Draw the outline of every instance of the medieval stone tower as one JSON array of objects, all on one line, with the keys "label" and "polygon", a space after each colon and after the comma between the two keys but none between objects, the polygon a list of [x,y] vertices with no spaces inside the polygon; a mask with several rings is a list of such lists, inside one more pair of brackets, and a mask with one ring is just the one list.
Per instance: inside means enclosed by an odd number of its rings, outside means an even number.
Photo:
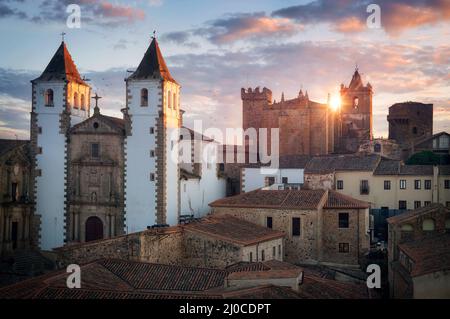
[{"label": "medieval stone tower", "polygon": [[32,81],[31,141],[32,155],[34,160],[32,174],[34,187],[30,191],[31,199],[36,202],[35,213],[40,219],[40,249],[47,250],[64,245],[67,203],[66,198],[67,158],[67,134],[70,127],[88,118],[90,109],[90,88],[81,77],[64,42],[63,41],[41,76]]},{"label": "medieval stone tower", "polygon": [[154,224],[167,224],[174,225],[178,223],[179,207],[179,180],[178,151],[179,129],[181,121],[180,102],[180,85],[172,78],[159,48],[156,38],[154,38],[135,72],[126,79],[126,107],[124,111],[125,118],[128,122],[128,133],[125,146],[125,226],[127,233],[141,231]]},{"label": "medieval stone tower", "polygon": [[341,84],[340,97],[341,95],[341,107],[335,134],[336,150],[339,152],[356,152],[361,144],[372,139],[373,126],[372,121],[372,99],[373,91],[369,82],[365,87],[357,68],[354,73],[348,88]]}]

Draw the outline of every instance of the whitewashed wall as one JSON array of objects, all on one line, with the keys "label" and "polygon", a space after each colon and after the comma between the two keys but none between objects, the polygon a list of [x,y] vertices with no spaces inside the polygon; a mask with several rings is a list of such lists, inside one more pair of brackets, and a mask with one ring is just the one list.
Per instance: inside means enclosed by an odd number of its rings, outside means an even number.
[{"label": "whitewashed wall", "polygon": [[283,176],[288,178],[288,183],[303,184],[304,182],[304,169],[293,169],[289,168],[282,169],[278,169],[276,174],[263,174],[260,168],[242,168],[242,183],[241,188],[243,192],[248,192],[265,186],[265,178],[271,176],[275,177],[275,184],[281,184]]}]

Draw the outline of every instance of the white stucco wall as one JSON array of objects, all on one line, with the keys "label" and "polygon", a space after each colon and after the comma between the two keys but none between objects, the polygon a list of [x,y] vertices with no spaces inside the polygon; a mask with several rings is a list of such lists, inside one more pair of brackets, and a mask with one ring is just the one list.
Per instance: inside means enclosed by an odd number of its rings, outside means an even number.
[{"label": "white stucco wall", "polygon": [[265,186],[265,178],[271,176],[275,177],[275,184],[282,184],[282,177],[287,177],[290,184],[294,183],[296,184],[300,184],[304,183],[304,169],[278,169],[277,174],[263,174],[260,168],[242,168],[242,192],[248,192]]},{"label": "white stucco wall", "polygon": [[202,160],[201,177],[200,179],[194,178],[186,180],[182,179],[180,183],[181,203],[181,214],[194,214],[195,217],[202,217],[209,213],[210,209],[208,204],[216,200],[226,196],[226,179],[217,177],[217,161],[214,160],[208,167],[206,161]]},{"label": "white stucco wall", "polygon": [[[156,126],[157,118],[161,103],[161,85],[159,80],[152,81],[137,81],[128,83],[129,96],[133,96],[128,101],[129,112],[132,122],[131,135],[126,138],[125,147],[125,225],[125,232],[130,233],[141,231],[156,223],[156,181],[150,181],[150,174],[154,173],[156,179],[156,157],[150,158],[150,150],[156,150],[156,134],[158,134]],[[142,88],[148,88],[148,107],[140,107],[140,93]],[[155,134],[150,134],[151,126],[155,129]]]},{"label": "white stucco wall", "polygon": [[[65,207],[64,203],[65,187],[65,167],[66,139],[64,135],[60,133],[60,115],[63,111],[65,102],[65,82],[39,82],[35,84],[35,103],[34,108],[37,115],[37,126],[42,128],[42,133],[37,135],[37,146],[42,148],[42,154],[36,154],[36,159],[37,169],[41,170],[41,176],[36,176],[36,214],[41,216],[40,243],[40,248],[44,250],[50,250],[64,245],[65,231]],[[47,89],[52,89],[54,96],[54,107],[49,107],[45,106],[45,93]],[[75,115],[71,115],[71,125],[77,124],[87,118],[87,112]]]}]

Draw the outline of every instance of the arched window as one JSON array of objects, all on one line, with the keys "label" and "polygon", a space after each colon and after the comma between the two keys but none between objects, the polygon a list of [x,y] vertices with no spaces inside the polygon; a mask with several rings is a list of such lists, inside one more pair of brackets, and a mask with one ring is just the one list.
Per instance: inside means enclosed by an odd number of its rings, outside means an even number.
[{"label": "arched window", "polygon": [[148,90],[146,88],[142,88],[144,89],[141,89],[141,107],[147,107],[148,105]]},{"label": "arched window", "polygon": [[412,225],[408,224],[405,224],[401,226],[401,231],[408,232],[414,231],[413,230],[413,229]]},{"label": "arched window", "polygon": [[76,108],[80,107],[79,106],[78,94],[79,93],[75,92],[73,98],[74,99],[73,106]]},{"label": "arched window", "polygon": [[424,219],[422,223],[422,230],[425,231],[434,231],[435,229],[435,221],[432,219]]},{"label": "arched window", "polygon": [[80,103],[82,111],[83,109],[84,111],[86,106],[85,103],[85,98],[84,94],[81,94]]},{"label": "arched window", "polygon": [[177,101],[177,97],[176,93],[173,93],[173,108],[176,109],[177,109],[178,105]]},{"label": "arched window", "polygon": [[417,134],[418,130],[417,131],[417,127],[413,127],[412,129],[412,133],[415,134]]},{"label": "arched window", "polygon": [[54,106],[54,94],[52,89],[47,89],[45,93],[45,106],[52,107]]},{"label": "arched window", "polygon": [[354,97],[353,100],[353,107],[354,109],[358,109],[359,103],[359,99],[358,97]]},{"label": "arched window", "polygon": [[168,92],[168,108],[172,108],[171,93],[170,89]]}]

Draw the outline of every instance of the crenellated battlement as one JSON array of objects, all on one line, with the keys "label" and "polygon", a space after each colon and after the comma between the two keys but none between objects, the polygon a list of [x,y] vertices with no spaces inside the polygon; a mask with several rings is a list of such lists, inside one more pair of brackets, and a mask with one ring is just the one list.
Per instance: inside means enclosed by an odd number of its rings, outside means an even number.
[{"label": "crenellated battlement", "polygon": [[241,99],[244,100],[266,100],[269,102],[267,103],[272,103],[272,91],[269,89],[265,87],[261,90],[260,91],[260,87],[256,87],[255,89],[249,88],[246,90],[245,88],[241,88]]}]

